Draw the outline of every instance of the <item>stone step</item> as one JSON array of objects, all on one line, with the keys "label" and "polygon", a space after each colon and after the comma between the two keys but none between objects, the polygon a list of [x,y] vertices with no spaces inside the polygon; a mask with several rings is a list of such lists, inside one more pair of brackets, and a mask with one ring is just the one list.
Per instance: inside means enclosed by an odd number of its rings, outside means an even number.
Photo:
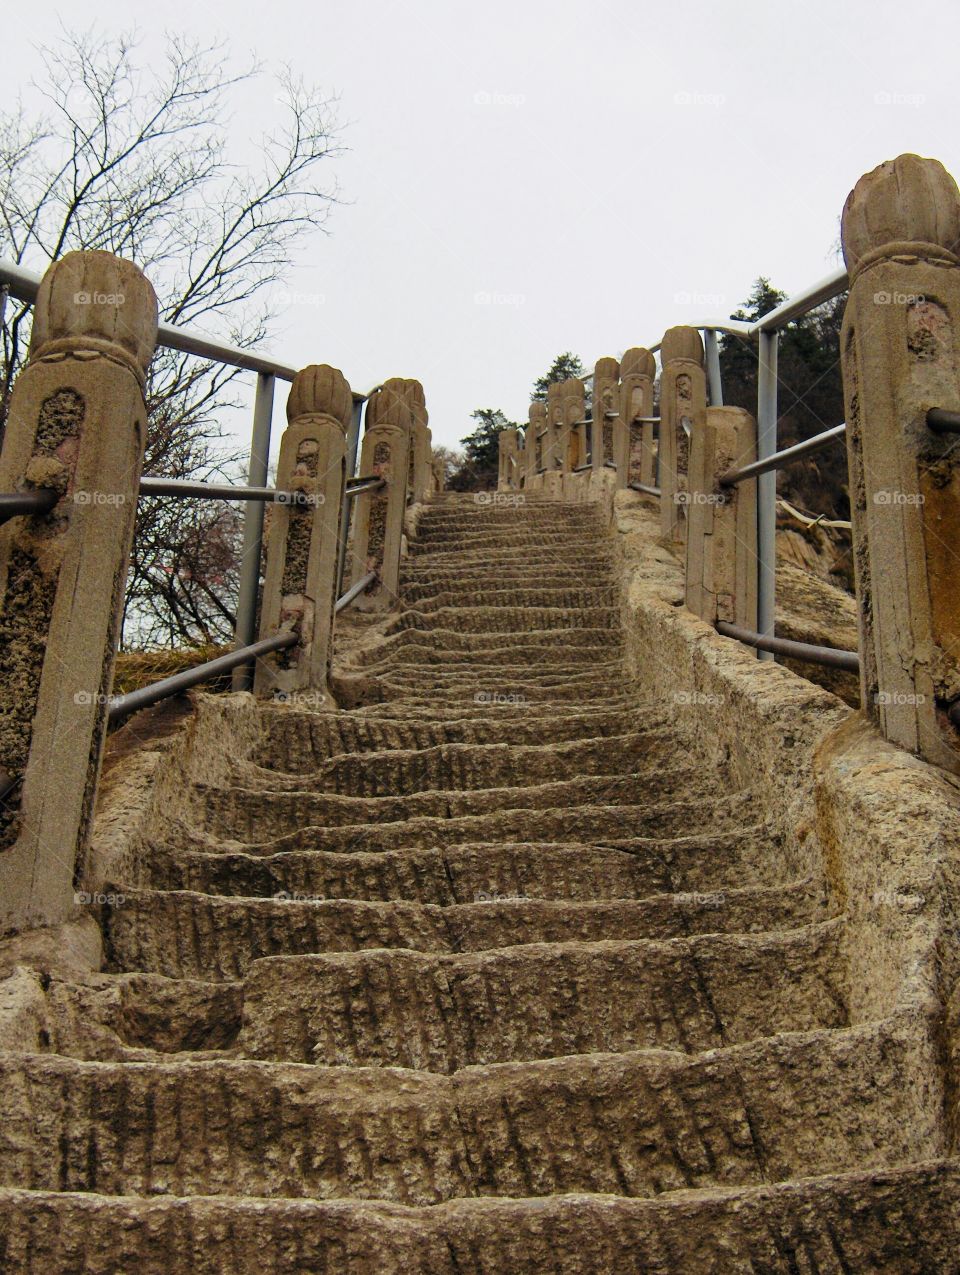
[{"label": "stone step", "polygon": [[576,1192],[652,1197],[671,1190],[764,1185],[793,1177],[856,1169],[863,1172],[942,1155],[940,1096],[912,1083],[918,1054],[928,1054],[925,1042],[897,1022],[774,1037],[693,1056],[656,1050],[474,1067],[446,1076],[393,1068],[337,1068],[237,1060],[164,1063],[96,1063],[42,1055],[0,1055],[0,1188],[109,1194],[381,1199],[424,1206],[467,1196],[539,1197]]},{"label": "stone step", "polygon": [[498,567],[533,561],[542,568],[577,570],[583,575],[585,584],[589,581],[591,573],[598,566],[603,570],[611,570],[613,559],[609,550],[589,549],[577,543],[572,545],[569,540],[554,547],[541,547],[539,543],[532,545],[529,537],[522,537],[517,545],[508,547],[434,550],[411,555],[413,561],[420,559],[432,569],[439,567],[478,567],[492,571]]},{"label": "stone step", "polygon": [[480,706],[493,703],[522,706],[540,701],[547,709],[553,700],[566,702],[573,710],[581,705],[586,709],[595,708],[600,703],[613,703],[624,694],[625,675],[620,660],[602,661],[585,655],[581,662],[569,664],[547,662],[542,669],[535,664],[517,670],[505,669],[505,661],[478,664],[453,659],[449,665],[411,659],[403,651],[381,666],[364,670],[368,681],[374,679],[383,699],[396,698],[398,692],[415,698],[418,692],[434,700],[438,690],[451,696],[451,710],[446,716],[460,715],[464,703]]},{"label": "stone step", "polygon": [[682,798],[691,801],[730,786],[718,775],[707,773],[697,763],[654,764],[630,773],[603,773],[541,782],[535,785],[426,790],[403,796],[360,797],[313,790],[273,792],[258,788],[193,785],[197,810],[196,827],[214,837],[249,842],[284,835],[299,828],[388,823],[438,817],[452,820],[494,812],[555,808],[563,801],[572,805],[634,806],[646,798],[652,804]]},{"label": "stone step", "polygon": [[620,632],[601,627],[539,628],[506,634],[495,630],[457,631],[446,628],[431,628],[418,631],[412,627],[384,639],[383,643],[361,654],[358,661],[362,667],[382,667],[401,662],[468,666],[471,670],[479,666],[542,666],[549,672],[551,661],[575,658],[589,671],[596,663],[609,665],[621,655],[623,642]]},{"label": "stone step", "polygon": [[517,1275],[528,1270],[561,1275],[752,1275],[798,1275],[799,1271],[828,1275],[926,1275],[954,1273],[960,1244],[960,1160],[914,1163],[893,1169],[842,1173],[754,1187],[671,1191],[651,1199],[586,1194],[533,1198],[465,1198],[418,1208],[376,1200],[336,1201],[239,1197],[116,1196],[9,1189],[0,1191],[0,1259],[7,1270],[25,1275],[82,1272],[86,1275],[182,1275],[290,1275],[293,1271],[342,1275]]},{"label": "stone step", "polygon": [[469,565],[438,565],[428,556],[413,559],[403,559],[400,570],[401,591],[405,594],[408,586],[418,584],[431,584],[442,585],[451,590],[463,588],[495,587],[502,588],[528,587],[573,588],[602,584],[611,587],[617,584],[611,562],[597,561],[588,573],[582,566],[572,566],[553,561],[547,563],[517,559],[507,563],[490,564],[482,561]]},{"label": "stone step", "polygon": [[651,1049],[696,1053],[783,1032],[846,1026],[847,1014],[839,976],[842,923],[833,921],[775,934],[713,935],[659,942],[614,940],[591,943],[531,944],[493,951],[439,955],[398,950],[272,958],[252,962],[244,983],[243,1027],[236,1045],[244,1057],[325,1065],[403,1067],[450,1074],[468,1066]]},{"label": "stone step", "polygon": [[476,586],[462,583],[457,587],[436,582],[428,584],[408,583],[403,586],[403,600],[413,613],[432,618],[446,610],[526,609],[530,608],[569,611],[615,607],[618,601],[618,592],[614,585],[551,587],[544,583],[536,587],[506,586],[505,582],[499,580],[491,586]]},{"label": "stone step", "polygon": [[168,831],[171,843],[192,848],[239,850],[263,855],[295,850],[319,850],[337,852],[372,851],[381,852],[393,849],[445,848],[468,843],[503,841],[512,842],[556,841],[597,843],[620,838],[655,837],[660,838],[729,832],[753,825],[764,817],[755,799],[743,791],[734,795],[638,805],[559,806],[547,809],[500,809],[479,815],[448,817],[424,816],[392,822],[297,827],[294,831],[257,843],[218,841],[199,832],[188,834],[176,825]]},{"label": "stone step", "polygon": [[253,961],[266,956],[358,951],[367,948],[403,948],[430,953],[477,951],[535,943],[599,942],[609,939],[666,939],[694,934],[766,930],[781,925],[791,928],[822,918],[823,903],[806,882],[791,886],[706,893],[659,895],[640,900],[558,901],[518,898],[440,906],[401,901],[270,899],[215,896],[190,892],[113,889],[114,900],[104,911],[105,938],[111,971],[134,971],[205,980],[234,980],[243,976]]},{"label": "stone step", "polygon": [[342,754],[321,764],[312,774],[278,774],[275,770],[246,763],[236,766],[233,779],[236,786],[273,791],[322,792],[365,797],[440,789],[453,790],[526,786],[613,773],[621,769],[635,774],[641,768],[673,762],[678,754],[675,734],[664,729],[548,745],[530,746],[506,744],[445,744],[425,749]]},{"label": "stone step", "polygon": [[515,529],[462,531],[423,537],[418,536],[408,542],[408,550],[412,557],[427,554],[439,557],[452,553],[489,552],[495,553],[518,551],[528,554],[534,551],[541,557],[564,556],[575,545],[581,553],[590,552],[598,557],[610,553],[610,539],[604,532],[583,529],[573,537],[567,529],[552,530],[540,527],[533,533],[528,526]]},{"label": "stone step", "polygon": [[566,633],[570,630],[615,630],[620,645],[620,610],[611,606],[572,607],[568,608],[509,603],[499,606],[488,605],[481,601],[471,606],[450,606],[421,611],[412,607],[405,609],[389,628],[388,634],[400,634],[411,630],[440,635],[444,641],[449,633],[466,634],[478,638],[484,634],[525,635],[535,632],[551,636],[558,632]]},{"label": "stone step", "polygon": [[455,903],[485,902],[518,896],[557,900],[641,899],[658,893],[713,892],[781,882],[786,867],[781,850],[761,827],[751,831],[665,840],[639,839],[608,846],[548,843],[463,845],[444,851],[433,849],[338,853],[316,850],[292,851],[263,856],[233,851],[214,853],[159,844],[146,846],[140,885],[160,890],[186,890],[207,894],[320,899],[405,900],[448,906]]},{"label": "stone step", "polygon": [[641,726],[660,724],[664,719],[661,711],[650,707],[601,707],[579,713],[527,714],[526,720],[500,720],[489,714],[485,717],[424,722],[406,719],[375,718],[354,713],[314,713],[266,704],[259,710],[260,738],[251,756],[257,764],[291,772],[313,771],[333,756],[351,753],[420,749],[455,743],[491,744],[514,743],[518,746],[555,743],[622,733]]}]

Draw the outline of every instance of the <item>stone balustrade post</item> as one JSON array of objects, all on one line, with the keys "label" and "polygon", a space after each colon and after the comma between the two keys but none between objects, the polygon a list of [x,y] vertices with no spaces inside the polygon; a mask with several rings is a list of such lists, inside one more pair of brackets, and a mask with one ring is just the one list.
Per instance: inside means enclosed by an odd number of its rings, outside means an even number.
[{"label": "stone balustrade post", "polygon": [[428,425],[428,416],[422,384],[417,380],[407,378],[404,383],[412,419],[408,467],[408,494],[414,503],[421,503],[429,493],[428,488],[432,438]]},{"label": "stone balustrade post", "polygon": [[547,390],[546,415],[543,455],[543,466],[548,473],[562,467],[564,458],[559,449],[558,443],[563,421],[563,412],[561,382],[550,383]]},{"label": "stone balustrade post", "polygon": [[498,433],[498,491],[508,491],[517,489],[518,485],[517,476],[517,466],[519,451],[519,437],[517,429],[504,429]]},{"label": "stone balustrade post", "polygon": [[691,437],[687,498],[686,578],[685,605],[711,625],[721,620],[755,630],[757,625],[757,483],[755,478],[730,487],[720,486],[720,477],[730,469],[742,467],[756,459],[757,431],[755,419],[746,411],[732,407],[708,407],[705,422]]},{"label": "stone balustrade post", "polygon": [[649,419],[653,414],[654,388],[656,365],[654,357],[646,348],[638,347],[626,350],[620,363],[620,406],[619,431],[615,433],[614,446],[619,488],[637,481],[647,486],[656,485],[656,454],[654,444],[654,427]]},{"label": "stone balustrade post", "polygon": [[585,461],[581,448],[584,427],[579,424],[584,420],[585,406],[585,387],[583,381],[578,378],[570,378],[560,383],[558,398],[560,406],[560,419],[558,448],[563,460],[563,468],[568,474]]},{"label": "stone balustrade post", "polygon": [[690,439],[706,420],[706,384],[703,343],[698,330],[682,326],[668,329],[661,344],[661,375],[659,453],[661,531],[665,541],[682,545],[686,532],[686,497]]},{"label": "stone balustrade post", "polygon": [[352,391],[340,371],[326,365],[312,365],[296,374],[287,402],[288,424],[281,441],[276,483],[279,490],[291,492],[310,503],[276,503],[271,510],[266,569],[261,610],[260,639],[291,630],[299,636],[298,644],[258,660],[254,692],[295,696],[312,689],[332,708],[328,682],[330,669],[337,570],[339,520],[346,480],[346,430],[352,417]]},{"label": "stone balustrade post", "polygon": [[887,739],[935,764],[960,773],[960,736],[948,713],[960,700],[960,436],[935,430],[927,422],[928,408],[960,411],[960,203],[957,185],[939,162],[907,154],[882,164],[859,180],[842,210],[842,244],[851,284],[841,336],[857,599],[859,611],[862,707]]},{"label": "stone balustrade post", "polygon": [[614,418],[608,419],[606,413],[619,410],[619,381],[620,369],[618,361],[611,357],[602,357],[595,364],[593,383],[591,433],[591,463],[594,473],[602,471],[606,464],[614,462]]},{"label": "stone balustrade post", "polygon": [[100,766],[146,437],[145,377],[157,340],[157,302],[151,285],[134,265],[102,251],[72,252],[47,269],[36,299],[28,361],[14,385],[0,464],[0,491],[8,493],[53,489],[59,498],[49,514],[14,518],[0,527],[0,768],[13,784],[0,804],[0,932],[60,923],[74,914],[74,881],[81,879]]},{"label": "stone balustrade post", "polygon": [[356,584],[372,571],[377,573],[377,582],[359,597],[356,604],[360,610],[384,610],[393,605],[397,596],[407,490],[412,413],[406,382],[400,378],[391,378],[367,402],[366,429],[361,449],[360,474],[386,478],[386,486],[376,491],[365,492],[357,497],[351,584]]},{"label": "stone balustrade post", "polygon": [[528,482],[531,483],[545,466],[546,420],[546,404],[541,401],[533,401],[529,407],[525,449],[528,453]]}]

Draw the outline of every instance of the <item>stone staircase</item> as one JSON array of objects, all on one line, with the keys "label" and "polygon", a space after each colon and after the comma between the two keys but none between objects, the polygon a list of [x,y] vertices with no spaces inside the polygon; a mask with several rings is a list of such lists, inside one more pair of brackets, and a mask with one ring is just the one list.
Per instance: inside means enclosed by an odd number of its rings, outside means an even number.
[{"label": "stone staircase", "polygon": [[446,494],[428,505],[402,570],[403,608],[381,643],[364,648],[357,680],[375,689],[352,711],[329,714],[265,703],[257,749],[234,764],[229,785],[195,785],[104,914],[107,971],[84,982],[45,978],[40,1048],[0,1054],[0,1270],[31,1272],[483,1273],[546,1272],[939,1272],[960,1270],[957,1168],[943,1157],[940,1099],[927,1083],[926,1046],[905,1020],[852,1021],[846,971],[847,928],[821,880],[789,871],[772,811],[689,750],[671,704],[638,702],[626,673],[613,545],[594,505],[531,500],[506,508]]}]

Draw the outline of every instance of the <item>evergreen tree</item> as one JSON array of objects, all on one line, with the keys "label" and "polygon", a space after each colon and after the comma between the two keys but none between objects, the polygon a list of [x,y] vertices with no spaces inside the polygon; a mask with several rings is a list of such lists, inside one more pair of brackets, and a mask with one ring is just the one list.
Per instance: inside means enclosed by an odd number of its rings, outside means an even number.
[{"label": "evergreen tree", "polygon": [[465,448],[462,463],[449,482],[450,489],[460,491],[477,491],[496,486],[499,463],[499,449],[498,436],[504,429],[518,428],[516,423],[507,419],[501,409],[484,408],[475,410],[470,417],[478,423],[472,433],[460,440]]},{"label": "evergreen tree", "polygon": [[547,373],[536,380],[534,384],[533,399],[541,401],[546,400],[548,385],[568,379],[584,377],[584,370],[580,357],[567,350],[556,357]]}]

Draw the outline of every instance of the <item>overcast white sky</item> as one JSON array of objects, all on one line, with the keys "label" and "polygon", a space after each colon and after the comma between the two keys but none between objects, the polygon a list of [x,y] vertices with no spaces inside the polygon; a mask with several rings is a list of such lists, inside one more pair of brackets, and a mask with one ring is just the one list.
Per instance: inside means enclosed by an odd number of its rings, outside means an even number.
[{"label": "overcast white sky", "polygon": [[[313,0],[309,3],[173,0],[152,7],[113,0],[71,5],[34,2],[5,9],[0,103],[8,105],[39,65],[34,45],[54,33],[56,22],[125,31],[135,17],[146,51],[159,51],[167,28],[228,39],[238,64],[254,52],[274,69],[284,62],[340,97],[348,152],[334,164],[347,204],[334,211],[328,237],[317,235],[303,254],[289,286],[305,300],[287,310],[268,349],[289,363],[330,362],[361,390],[391,375],[417,376],[425,386],[434,440],[452,445],[471,429],[470,410],[489,405],[525,421],[531,383],[563,348],[576,351],[589,369],[596,358],[657,341],[667,326],[730,312],[762,272],[787,291],[797,291],[832,270],[842,202],[860,174],[905,150],[936,157],[960,176],[957,51],[960,46],[960,3],[877,0],[632,0],[494,0],[470,5],[444,0]],[[278,111],[266,77],[243,93],[236,118],[238,148]]]}]

